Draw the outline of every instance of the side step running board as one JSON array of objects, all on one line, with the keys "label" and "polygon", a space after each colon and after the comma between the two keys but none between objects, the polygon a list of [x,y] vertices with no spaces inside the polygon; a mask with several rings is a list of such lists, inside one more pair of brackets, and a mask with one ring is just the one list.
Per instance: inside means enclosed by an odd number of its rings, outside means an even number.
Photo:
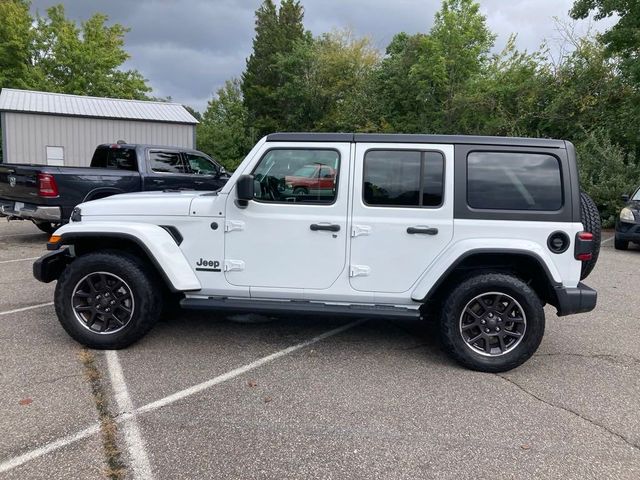
[{"label": "side step running board", "polygon": [[183,308],[188,309],[251,313],[270,314],[326,315],[368,318],[389,318],[420,319],[420,313],[418,309],[414,309],[382,305],[343,305],[327,304],[319,302],[301,301],[284,301],[252,300],[212,297],[214,298],[185,298],[180,303]]}]

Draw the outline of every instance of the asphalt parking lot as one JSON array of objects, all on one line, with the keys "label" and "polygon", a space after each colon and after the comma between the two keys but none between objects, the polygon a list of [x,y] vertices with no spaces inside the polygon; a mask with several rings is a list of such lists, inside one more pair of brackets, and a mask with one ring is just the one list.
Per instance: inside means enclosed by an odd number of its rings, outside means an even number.
[{"label": "asphalt parking lot", "polygon": [[538,353],[522,367],[502,375],[475,373],[456,366],[440,350],[434,329],[419,323],[286,318],[258,323],[232,321],[207,314],[183,314],[162,322],[138,344],[119,352],[86,351],[68,337],[57,322],[51,303],[55,284],[41,285],[31,275],[32,260],[43,253],[46,236],[29,223],[0,223],[0,479],[186,478],[298,479],[421,478],[584,478],[640,479],[640,344],[638,279],[640,270],[640,249],[617,252],[605,241],[598,266],[586,283],[599,290],[599,305],[593,313],[559,318],[547,307],[547,332]]}]

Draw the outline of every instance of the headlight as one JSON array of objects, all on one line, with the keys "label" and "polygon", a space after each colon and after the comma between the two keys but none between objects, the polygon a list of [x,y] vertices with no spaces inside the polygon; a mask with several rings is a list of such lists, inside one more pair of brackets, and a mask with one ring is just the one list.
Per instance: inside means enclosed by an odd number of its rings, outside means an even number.
[{"label": "headlight", "polygon": [[626,207],[621,210],[620,215],[620,220],[624,221],[631,222],[635,221],[635,217],[633,211]]}]

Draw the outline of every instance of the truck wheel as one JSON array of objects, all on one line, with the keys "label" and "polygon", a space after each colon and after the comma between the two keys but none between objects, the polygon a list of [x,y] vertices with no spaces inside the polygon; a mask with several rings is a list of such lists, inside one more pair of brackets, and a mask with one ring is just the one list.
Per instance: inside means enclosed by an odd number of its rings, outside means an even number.
[{"label": "truck wheel", "polygon": [[89,253],[78,258],[65,269],[58,281],[55,292],[55,308],[59,321],[70,336],[87,347],[99,349],[118,349],[126,347],[137,341],[149,331],[158,320],[163,305],[159,293],[161,289],[154,281],[144,265],[134,258],[122,253]]},{"label": "truck wheel", "polygon": [[60,226],[61,225],[57,223],[43,222],[34,222],[37,228],[41,230],[41,231],[50,235],[57,230]]},{"label": "truck wheel", "polygon": [[582,262],[581,279],[585,279],[590,274],[597,262],[601,244],[601,221],[599,212],[595,203],[590,196],[583,192],[581,192],[581,220],[585,231],[589,232],[593,234],[593,254],[591,260]]},{"label": "truck wheel", "polygon": [[614,248],[617,250],[627,250],[629,245],[629,242],[624,240],[620,240],[616,237],[615,239],[614,237]]},{"label": "truck wheel", "polygon": [[443,345],[448,354],[459,363],[470,369],[492,373],[508,371],[520,365],[530,358],[538,348],[544,334],[545,322],[543,307],[536,293],[525,283],[516,277],[506,274],[488,273],[475,276],[458,285],[445,300],[443,304],[440,329]]},{"label": "truck wheel", "polygon": [[293,190],[293,194],[297,196],[304,196],[309,195],[309,191],[304,187],[297,187]]}]

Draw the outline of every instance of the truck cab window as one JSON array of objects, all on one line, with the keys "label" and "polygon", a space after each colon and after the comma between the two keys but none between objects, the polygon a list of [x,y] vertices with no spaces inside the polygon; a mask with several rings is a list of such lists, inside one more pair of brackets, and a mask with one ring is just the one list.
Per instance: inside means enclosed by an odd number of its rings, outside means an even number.
[{"label": "truck cab window", "polygon": [[180,155],[178,152],[166,151],[157,151],[149,151],[149,160],[152,171],[160,173],[165,173],[184,174],[186,171]]}]

